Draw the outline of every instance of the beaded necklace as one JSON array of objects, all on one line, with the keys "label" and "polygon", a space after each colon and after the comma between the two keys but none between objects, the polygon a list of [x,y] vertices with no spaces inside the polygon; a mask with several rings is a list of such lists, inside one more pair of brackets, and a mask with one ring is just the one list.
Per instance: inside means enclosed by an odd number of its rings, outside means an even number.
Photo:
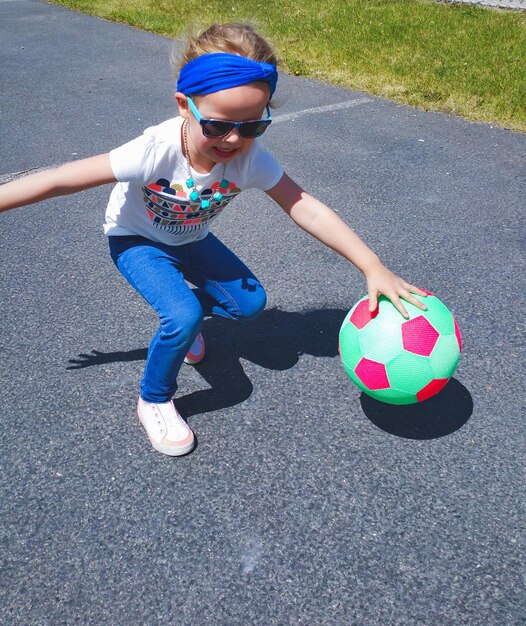
[{"label": "beaded necklace", "polygon": [[[189,197],[192,202],[196,202],[201,201],[201,209],[209,209],[211,204],[209,198],[202,198],[201,193],[197,191],[195,183],[192,177],[191,168],[191,162],[188,146],[187,127],[189,121],[185,120],[183,128],[183,137],[185,152],[185,156],[188,178],[186,181],[186,187],[190,192]],[[224,190],[228,189],[230,182],[225,179],[226,163],[224,163],[222,170],[221,181],[219,185],[220,189]],[[217,202],[221,201],[223,197],[223,193],[217,191],[212,195],[212,199]]]}]

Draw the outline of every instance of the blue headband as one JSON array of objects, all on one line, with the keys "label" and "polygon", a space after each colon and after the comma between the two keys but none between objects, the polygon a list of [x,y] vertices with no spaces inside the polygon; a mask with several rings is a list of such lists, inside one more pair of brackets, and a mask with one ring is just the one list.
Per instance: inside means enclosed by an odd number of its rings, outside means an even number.
[{"label": "blue headband", "polygon": [[223,53],[209,53],[198,57],[184,65],[179,75],[176,90],[186,95],[203,95],[234,87],[245,85],[257,81],[269,82],[271,98],[275,90],[278,78],[276,66],[271,64],[257,62],[237,54]]}]

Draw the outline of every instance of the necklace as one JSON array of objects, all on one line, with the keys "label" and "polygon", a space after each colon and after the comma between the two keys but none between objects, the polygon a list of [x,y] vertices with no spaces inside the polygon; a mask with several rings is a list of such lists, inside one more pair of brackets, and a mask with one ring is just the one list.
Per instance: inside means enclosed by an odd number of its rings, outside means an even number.
[{"label": "necklace", "polygon": [[[210,203],[209,196],[204,198],[202,197],[200,192],[197,191],[195,183],[192,177],[191,168],[191,163],[188,146],[187,127],[188,123],[186,119],[183,128],[183,137],[185,152],[185,156],[188,178],[186,181],[186,188],[190,191],[189,198],[194,202],[201,201],[201,209],[210,209]],[[222,170],[221,181],[219,185],[219,190],[212,194],[212,199],[216,202],[220,202],[229,186],[230,182],[225,179],[226,163],[224,162]]]}]

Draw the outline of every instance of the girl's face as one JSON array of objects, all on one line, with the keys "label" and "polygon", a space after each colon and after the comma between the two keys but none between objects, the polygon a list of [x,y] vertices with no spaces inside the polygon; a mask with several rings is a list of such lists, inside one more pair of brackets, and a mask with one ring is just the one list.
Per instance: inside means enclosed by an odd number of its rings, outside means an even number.
[{"label": "girl's face", "polygon": [[[261,119],[266,117],[266,106],[269,100],[270,90],[268,85],[263,82],[256,82],[193,98],[195,104],[203,118],[238,122]],[[193,168],[202,173],[209,172],[216,163],[227,163],[247,151],[255,139],[248,139],[241,136],[235,127],[227,136],[220,138],[209,138],[204,136],[200,125],[189,108],[186,98],[182,93],[177,93],[176,97],[181,116],[187,120],[188,136],[188,149],[190,153],[190,160]]]}]

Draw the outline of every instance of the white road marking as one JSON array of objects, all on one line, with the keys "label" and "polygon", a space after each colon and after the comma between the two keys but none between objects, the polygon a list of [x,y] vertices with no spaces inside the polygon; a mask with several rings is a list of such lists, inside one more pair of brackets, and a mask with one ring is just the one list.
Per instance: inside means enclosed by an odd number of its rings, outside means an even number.
[{"label": "white road marking", "polygon": [[[293,121],[303,116],[312,115],[351,108],[363,105],[374,101],[370,98],[363,97],[336,103],[297,111],[277,116],[273,118],[273,124],[288,121]],[[27,175],[37,173],[48,169],[52,169],[63,165],[63,163],[40,167],[39,166],[11,173],[0,175],[0,184],[6,183]]]},{"label": "white road marking", "polygon": [[37,173],[48,169],[52,169],[60,166],[62,163],[57,164],[43,167],[35,167],[20,171],[7,174],[0,175],[0,184],[6,183],[21,177],[28,175]]},{"label": "white road marking", "polygon": [[277,115],[273,120],[273,124],[285,121],[291,121],[303,116],[334,111],[363,105],[374,101],[370,98],[363,97],[328,105],[306,109],[282,115]]}]

